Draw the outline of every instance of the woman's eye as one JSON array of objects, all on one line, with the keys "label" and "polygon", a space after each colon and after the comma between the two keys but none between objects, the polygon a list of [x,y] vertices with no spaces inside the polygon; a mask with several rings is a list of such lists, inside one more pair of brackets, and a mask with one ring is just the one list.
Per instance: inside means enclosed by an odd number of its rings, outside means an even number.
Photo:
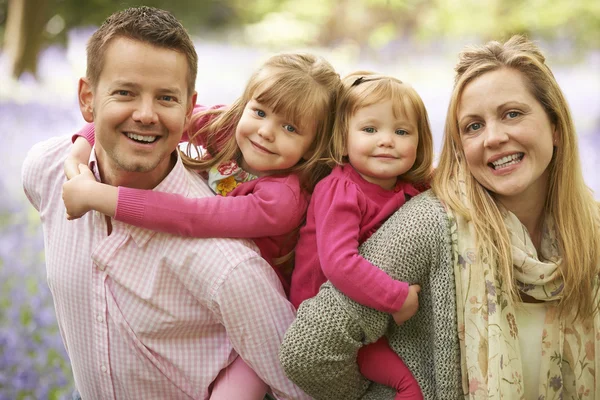
[{"label": "woman's eye", "polygon": [[407,135],[408,133],[407,131],[402,129],[399,129],[394,132],[398,135]]},{"label": "woman's eye", "polygon": [[114,93],[117,95],[122,96],[127,96],[131,93],[129,91],[125,90],[118,90]]},{"label": "woman's eye", "polygon": [[475,123],[468,125],[466,129],[467,132],[472,131],[476,131],[480,129],[481,129],[482,125],[479,123]]},{"label": "woman's eye", "polygon": [[284,129],[285,129],[289,132],[293,133],[297,132],[296,128],[289,124],[285,124],[287,125],[284,125]]},{"label": "woman's eye", "polygon": [[266,113],[263,110],[257,109],[256,108],[255,113],[256,115],[262,118],[266,117]]},{"label": "woman's eye", "polygon": [[507,116],[511,119],[517,118],[517,117],[521,115],[521,113],[517,111],[511,111],[507,113]]},{"label": "woman's eye", "polygon": [[366,127],[362,129],[364,130],[363,131],[367,133],[375,133],[375,128],[371,127]]},{"label": "woman's eye", "polygon": [[160,96],[160,100],[163,101],[169,102],[174,101],[176,100],[174,96],[166,95],[162,95],[164,96]]}]

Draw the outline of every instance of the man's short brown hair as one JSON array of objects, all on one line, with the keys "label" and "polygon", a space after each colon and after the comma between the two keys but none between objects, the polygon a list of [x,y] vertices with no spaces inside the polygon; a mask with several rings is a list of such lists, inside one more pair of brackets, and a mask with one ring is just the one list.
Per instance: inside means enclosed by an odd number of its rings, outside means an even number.
[{"label": "man's short brown hair", "polygon": [[197,70],[198,57],[190,37],[182,25],[170,12],[152,7],[142,6],[117,12],[108,17],[97,31],[89,39],[87,47],[87,70],[86,74],[92,87],[96,88],[103,67],[106,48],[110,41],[116,38],[121,37],[139,41],[163,48],[174,50],[185,55],[188,63],[188,70],[187,84],[189,97],[194,93]]}]

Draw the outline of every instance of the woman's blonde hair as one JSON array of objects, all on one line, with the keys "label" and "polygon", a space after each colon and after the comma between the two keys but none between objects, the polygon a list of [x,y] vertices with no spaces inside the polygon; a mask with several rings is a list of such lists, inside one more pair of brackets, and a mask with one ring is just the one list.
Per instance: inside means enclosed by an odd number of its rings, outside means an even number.
[{"label": "woman's blonde hair", "polygon": [[340,165],[347,162],[346,151],[349,126],[349,119],[360,109],[375,104],[391,100],[393,105],[394,116],[403,115],[408,115],[407,110],[412,110],[417,118],[418,140],[417,154],[415,162],[411,169],[401,176],[402,179],[411,182],[428,182],[431,176],[433,157],[433,141],[427,111],[421,98],[412,87],[395,78],[389,76],[379,75],[369,71],[358,71],[350,74],[342,79],[342,87],[339,94],[329,154],[327,158],[329,165]]},{"label": "woman's blonde hair", "polygon": [[[468,84],[485,73],[503,68],[509,68],[520,72],[527,83],[527,88],[542,106],[556,130],[557,140],[552,159],[548,167],[549,175],[549,187],[543,213],[550,213],[555,221],[562,258],[561,271],[564,281],[563,297],[560,303],[561,312],[577,310],[577,317],[586,318],[598,311],[598,294],[594,287],[597,280],[600,255],[600,208],[584,181],[580,164],[576,133],[567,102],[540,50],[536,45],[523,36],[514,36],[504,43],[493,41],[483,46],[466,48],[459,56],[459,61],[455,69],[457,73],[447,115],[442,151],[432,186],[435,194],[456,212],[473,221],[482,257],[495,257],[501,274],[509,284],[510,293],[514,300],[518,299],[518,288],[513,274],[512,255],[509,236],[498,207],[492,196],[468,171],[459,131],[457,116],[461,95]],[[470,204],[464,205],[458,194],[458,178],[465,175],[466,196]]]},{"label": "woman's blonde hair", "polygon": [[[225,161],[238,158],[241,154],[235,138],[236,127],[242,116],[246,104],[253,99],[267,106],[275,113],[280,114],[296,126],[314,127],[316,135],[308,153],[292,168],[286,172],[298,174],[303,188],[311,193],[318,181],[330,172],[330,168],[322,161],[323,155],[327,150],[333,121],[333,112],[336,96],[341,84],[340,78],[331,65],[322,57],[305,53],[288,53],[272,56],[252,75],[242,95],[230,107],[209,110],[196,114],[193,118],[201,118],[210,115],[217,115],[211,121],[190,137],[190,144],[186,155],[182,155],[186,166],[199,170],[206,170]],[[200,154],[193,143],[196,136],[202,136],[210,157],[195,158],[191,154]]]}]

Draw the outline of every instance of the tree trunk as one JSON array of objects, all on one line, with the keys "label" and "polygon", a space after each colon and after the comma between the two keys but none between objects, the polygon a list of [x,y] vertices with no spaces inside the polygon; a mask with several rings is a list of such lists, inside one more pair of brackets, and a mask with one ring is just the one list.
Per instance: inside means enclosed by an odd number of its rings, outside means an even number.
[{"label": "tree trunk", "polygon": [[5,51],[8,57],[13,77],[18,78],[26,71],[36,75],[37,67],[37,59],[43,39],[43,31],[47,21],[47,8],[48,0],[9,0],[4,43]]}]

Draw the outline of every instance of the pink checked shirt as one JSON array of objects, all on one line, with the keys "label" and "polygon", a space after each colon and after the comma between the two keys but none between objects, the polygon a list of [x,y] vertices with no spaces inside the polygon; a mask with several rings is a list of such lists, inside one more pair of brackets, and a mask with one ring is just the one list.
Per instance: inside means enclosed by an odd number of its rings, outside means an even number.
[{"label": "pink checked shirt", "polygon": [[[112,233],[107,237],[107,219],[95,211],[75,221],[67,221],[61,195],[64,178],[63,163],[71,145],[69,136],[49,140],[32,147],[23,165],[23,182],[26,195],[40,214],[43,225],[48,283],[53,295],[60,332],[71,361],[76,385],[84,399],[205,399],[208,395],[208,387],[220,371],[236,358],[235,347],[243,358],[270,387],[277,398],[304,399],[309,398],[285,377],[278,359],[278,350],[286,330],[294,318],[294,309],[286,299],[279,280],[271,268],[256,252],[256,247],[251,241],[227,239],[195,239],[154,232],[112,220]],[[199,197],[212,195],[208,186],[196,173],[187,171],[179,159],[173,170],[155,189],[161,191]],[[96,163],[92,151],[91,166]]]}]

